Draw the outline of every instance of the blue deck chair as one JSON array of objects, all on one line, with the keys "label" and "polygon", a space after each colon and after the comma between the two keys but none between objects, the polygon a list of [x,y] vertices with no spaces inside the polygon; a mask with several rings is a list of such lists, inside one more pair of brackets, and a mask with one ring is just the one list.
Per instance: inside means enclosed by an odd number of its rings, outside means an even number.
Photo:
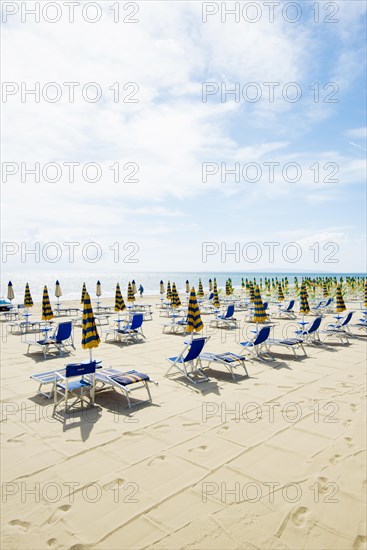
[{"label": "blue deck chair", "polygon": [[[58,371],[55,372],[54,405],[55,408],[63,402],[65,412],[81,407],[87,402],[89,406],[94,406],[95,382],[96,361],[86,363],[80,363],[70,364],[66,366],[65,373]],[[73,398],[73,401],[69,404],[69,398]]]},{"label": "blue deck chair", "polygon": [[244,356],[241,356],[231,352],[226,352],[218,354],[210,353],[212,352],[207,353],[201,353],[199,357],[201,362],[202,361],[208,362],[207,363],[206,367],[202,366],[202,368],[210,367],[211,363],[218,365],[224,365],[230,373],[233,379],[235,379],[235,375],[233,371],[235,368],[239,367],[243,368],[247,377],[249,376],[245,363],[246,359]]},{"label": "blue deck chair", "polygon": [[[245,341],[239,343],[243,348],[251,353],[258,359],[262,360],[262,355],[270,357],[268,351],[266,347],[266,342],[270,335],[271,326],[266,326],[262,327],[253,340]],[[262,351],[265,347],[265,353]]]},{"label": "blue deck chair", "polygon": [[[30,378],[34,380],[38,383],[38,387],[37,394],[45,397],[49,399],[53,397],[55,388],[56,380],[56,373],[59,373],[65,376],[66,370],[66,365],[65,367],[31,375]],[[102,364],[102,361],[98,359],[93,360],[96,364],[96,369],[101,368]],[[91,362],[88,360],[80,362],[80,364],[88,364]],[[51,389],[46,387],[51,386]]]},{"label": "blue deck chair", "polygon": [[200,355],[208,338],[206,337],[201,337],[185,342],[185,347],[181,353],[178,356],[166,358],[171,363],[165,375],[167,377],[172,369],[176,369],[190,381],[195,383],[209,380],[203,371],[200,359]]},{"label": "blue deck chair", "polygon": [[144,313],[134,313],[128,323],[124,327],[115,329],[111,331],[106,331],[106,341],[108,334],[113,333],[117,339],[122,340],[130,340],[137,341],[141,338],[145,339],[145,336],[143,332],[142,327],[144,319]]},{"label": "blue deck chair", "polygon": [[164,323],[163,325],[162,332],[167,334],[166,329],[167,329],[169,333],[179,334],[180,333],[185,333],[186,331],[187,324],[188,320],[188,316],[181,318],[172,318],[170,323]]},{"label": "blue deck chair", "polygon": [[217,315],[215,319],[210,322],[210,326],[214,327],[223,328],[235,328],[239,325],[237,319],[233,317],[235,309],[234,303],[227,306],[227,311],[223,314]]},{"label": "blue deck chair", "polygon": [[149,384],[152,383],[158,386],[158,383],[152,379],[146,374],[133,370],[125,372],[112,368],[107,368],[96,371],[95,378],[96,386],[94,391],[98,392],[112,389],[117,391],[121,391],[126,398],[128,403],[128,408],[131,409],[130,395],[133,390],[137,390],[143,388],[145,388],[148,394],[148,399],[136,401],[133,405],[141,404],[147,402],[152,402],[152,397],[150,391]]},{"label": "blue deck chair", "polygon": [[332,336],[336,336],[342,343],[344,341],[348,342],[348,334],[350,334],[349,324],[353,316],[354,312],[349,312],[340,323],[329,323],[326,328],[323,332],[325,335],[325,339]]},{"label": "blue deck chair", "polygon": [[298,356],[295,350],[300,348],[306,357],[307,354],[303,346],[303,341],[301,338],[297,338],[273,339],[269,338],[266,342],[266,346],[268,349],[272,346],[278,346],[284,349],[284,348],[292,351],[296,359]]},{"label": "blue deck chair", "polygon": [[27,355],[31,346],[36,346],[40,347],[45,359],[49,351],[49,347],[56,347],[61,356],[63,350],[68,353],[67,347],[75,348],[73,341],[73,334],[72,321],[67,321],[58,324],[53,335],[40,340],[34,341],[27,341],[26,344],[28,344]]},{"label": "blue deck chair", "polygon": [[320,342],[319,331],[322,319],[322,317],[316,317],[312,323],[309,329],[304,329],[296,330],[295,332],[302,340],[311,344],[316,342]]},{"label": "blue deck chair", "polygon": [[279,308],[279,317],[283,317],[284,316],[287,318],[293,318],[295,317],[295,313],[293,310],[295,304],[295,300],[293,299],[291,300],[290,300],[287,306],[288,307]]}]

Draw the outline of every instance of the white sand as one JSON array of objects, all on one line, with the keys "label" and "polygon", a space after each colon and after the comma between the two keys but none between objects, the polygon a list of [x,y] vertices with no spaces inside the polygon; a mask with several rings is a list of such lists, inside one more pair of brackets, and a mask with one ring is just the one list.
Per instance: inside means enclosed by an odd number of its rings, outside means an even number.
[{"label": "white sand", "polygon": [[[366,549],[365,498],[365,423],[366,415],[365,392],[366,338],[353,338],[346,347],[330,339],[328,348],[306,346],[308,357],[296,361],[291,354],[277,355],[274,363],[246,362],[250,378],[238,377],[235,383],[224,369],[208,371],[211,381],[194,387],[164,376],[168,364],[165,358],[177,354],[183,347],[183,336],[161,334],[163,320],[155,309],[154,320],[144,322],[145,344],[121,345],[104,341],[94,353],[103,360],[103,365],[126,370],[133,368],[145,372],[160,383],[158,388],[152,386],[153,403],[139,406],[128,412],[124,397],[112,391],[97,395],[95,409],[70,415],[66,422],[52,417],[52,403],[36,395],[37,384],[28,377],[32,374],[64,366],[69,358],[61,357],[44,360],[42,354],[27,354],[23,336],[6,334],[2,323],[2,368],[1,372],[2,404],[2,549],[9,549],[219,549]],[[241,351],[239,331],[211,330],[206,351]],[[81,348],[81,328],[75,330],[76,351],[70,357],[72,361],[88,358],[88,353]],[[252,402],[259,416],[242,408]],[[39,306],[32,309],[33,318],[39,318]],[[282,321],[276,328],[275,336],[281,336]],[[154,304],[160,300],[149,297],[145,302]],[[243,327],[244,313],[236,313]],[[144,390],[132,394],[145,399]],[[212,317],[202,316],[206,326]]]}]

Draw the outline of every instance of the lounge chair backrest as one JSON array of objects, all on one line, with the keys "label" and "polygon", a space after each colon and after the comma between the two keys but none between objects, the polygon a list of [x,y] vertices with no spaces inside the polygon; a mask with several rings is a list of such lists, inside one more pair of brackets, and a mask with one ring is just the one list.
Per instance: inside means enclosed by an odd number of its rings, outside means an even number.
[{"label": "lounge chair backrest", "polygon": [[234,314],[234,309],[235,309],[233,304],[230,304],[227,309],[227,311],[225,315],[225,318],[231,318]]},{"label": "lounge chair backrest", "polygon": [[190,342],[190,347],[186,356],[183,358],[184,362],[192,361],[193,360],[197,358],[200,354],[203,348],[206,341],[206,337],[201,337],[203,338],[199,338],[193,339],[191,343]]},{"label": "lounge chair backrest", "polygon": [[55,338],[57,342],[62,342],[69,339],[71,337],[72,331],[72,323],[71,321],[67,321],[65,322],[59,323],[56,333]]},{"label": "lounge chair backrest", "polygon": [[265,310],[269,309],[268,308],[268,302],[265,302],[263,303],[264,309]]},{"label": "lounge chair backrest", "polygon": [[212,300],[214,297],[214,293],[212,293],[214,292],[210,293],[208,300]]},{"label": "lounge chair backrest", "polygon": [[333,301],[333,298],[328,298],[327,302],[325,303],[324,307],[328,307]]},{"label": "lounge chair backrest", "polygon": [[343,321],[341,325],[342,326],[346,326],[350,321],[354,312],[349,312]]},{"label": "lounge chair backrest", "polygon": [[69,364],[66,366],[66,370],[65,377],[67,378],[77,376],[81,376],[94,373],[96,369],[96,363],[97,362],[93,361],[89,363],[83,363]]},{"label": "lounge chair backrest", "polygon": [[290,301],[287,307],[287,311],[291,311],[293,309],[295,302],[295,300],[290,300]]},{"label": "lounge chair backrest", "polygon": [[322,318],[323,317],[317,317],[313,322],[311,326],[308,331],[308,335],[309,334],[316,332],[320,327],[321,322]]},{"label": "lounge chair backrest", "polygon": [[259,345],[265,342],[269,337],[270,333],[270,328],[272,327],[263,327],[258,334],[255,339],[253,343],[255,344],[253,345]]},{"label": "lounge chair backrest", "polygon": [[138,313],[133,315],[130,328],[131,330],[135,330],[141,327],[143,323],[144,316],[142,313]]}]

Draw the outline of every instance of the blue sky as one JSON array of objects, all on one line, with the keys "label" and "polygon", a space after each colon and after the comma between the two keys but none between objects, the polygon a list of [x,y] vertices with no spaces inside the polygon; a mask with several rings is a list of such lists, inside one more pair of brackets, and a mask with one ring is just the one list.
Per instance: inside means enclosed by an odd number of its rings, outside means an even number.
[{"label": "blue sky", "polygon": [[[291,25],[276,11],[275,23],[269,24],[266,15],[257,23],[221,21],[218,13],[202,23],[202,2],[138,2],[138,24],[113,23],[108,1],[102,4],[103,18],[93,26],[77,16],[73,25],[64,18],[52,25],[46,21],[22,23],[16,14],[3,24],[3,81],[18,84],[58,82],[64,94],[58,103],[21,101],[19,92],[3,103],[3,162],[32,163],[99,162],[102,174],[99,183],[87,183],[78,168],[74,183],[69,182],[65,168],[58,184],[28,179],[22,182],[18,173],[3,183],[3,241],[15,244],[14,255],[7,254],[5,270],[44,269],[91,270],[80,250],[84,244],[92,241],[102,248],[99,269],[131,271],[170,270],[259,270],[264,269],[346,271],[365,271],[366,187],[366,128],[365,83],[366,3],[359,1],[337,2],[339,23],[313,23],[309,2],[300,2],[303,14],[299,22]],[[209,81],[229,86],[256,82],[264,94],[258,103],[221,101],[219,94],[202,103],[202,84]],[[228,168],[255,162],[265,171],[257,183],[221,181],[219,173],[202,182],[202,162],[225,163]],[[203,264],[202,254],[203,242],[214,242],[229,249],[238,242],[241,250],[250,242],[256,242],[263,253],[257,263],[214,254]],[[102,91],[102,100],[90,104],[78,94],[74,103],[69,103],[63,82],[98,83]],[[21,243],[32,248],[37,241],[42,249],[52,241],[63,251],[59,262],[35,261],[29,256],[21,262]],[[297,183],[286,182],[280,171],[270,183],[263,162],[298,163],[303,175]],[[115,265],[110,247],[114,242],[139,244],[138,265],[125,262]],[[109,165],[135,162],[139,168],[137,183],[114,183]],[[136,82],[138,103],[113,103],[110,87],[115,83]],[[317,81],[324,98],[323,85],[332,82],[338,86],[337,103],[314,102],[310,86]],[[322,168],[328,162],[338,166],[337,182],[314,182],[310,167],[318,162]],[[296,104],[285,101],[278,92],[293,81],[302,89],[302,98]],[[297,263],[289,263],[280,252],[289,242],[296,242],[303,253]],[[264,82],[280,82],[274,103],[269,102]],[[79,242],[75,263],[71,264],[64,243]],[[329,243],[335,243],[337,263],[325,263]],[[264,243],[280,242],[272,263]],[[319,242],[321,257],[317,263],[310,247]],[[321,14],[326,3],[319,2]]]}]

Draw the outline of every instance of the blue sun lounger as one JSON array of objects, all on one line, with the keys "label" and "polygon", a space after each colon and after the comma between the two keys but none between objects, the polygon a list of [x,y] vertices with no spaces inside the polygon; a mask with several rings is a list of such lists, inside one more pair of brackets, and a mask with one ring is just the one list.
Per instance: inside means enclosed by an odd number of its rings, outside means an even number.
[{"label": "blue sun lounger", "polygon": [[175,369],[184,376],[191,382],[195,384],[198,382],[207,381],[209,380],[203,371],[200,359],[200,355],[208,338],[204,337],[199,337],[185,342],[185,346],[181,353],[177,356],[167,358],[170,364],[165,376],[168,376],[171,370]]}]

